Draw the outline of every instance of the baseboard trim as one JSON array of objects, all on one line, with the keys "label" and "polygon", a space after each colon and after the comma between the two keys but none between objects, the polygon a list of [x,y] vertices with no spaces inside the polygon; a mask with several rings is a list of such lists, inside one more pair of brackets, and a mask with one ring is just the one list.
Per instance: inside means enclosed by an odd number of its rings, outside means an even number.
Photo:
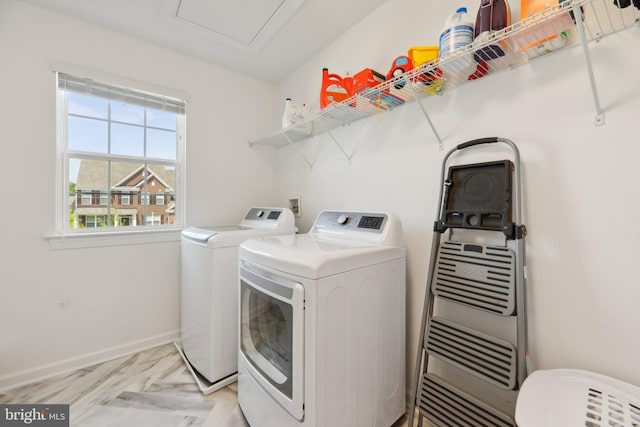
[{"label": "baseboard trim", "polygon": [[55,376],[111,360],[162,345],[171,343],[179,339],[180,335],[180,330],[173,331],[136,341],[98,351],[43,365],[13,373],[0,376],[0,392],[4,392],[10,389],[46,379]]}]

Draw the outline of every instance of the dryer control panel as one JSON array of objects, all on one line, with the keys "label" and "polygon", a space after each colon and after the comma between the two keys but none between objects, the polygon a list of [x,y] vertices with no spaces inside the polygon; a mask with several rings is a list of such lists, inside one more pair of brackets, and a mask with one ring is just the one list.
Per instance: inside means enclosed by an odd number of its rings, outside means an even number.
[{"label": "dryer control panel", "polygon": [[317,218],[313,227],[317,229],[324,229],[331,228],[336,229],[358,231],[382,233],[388,218],[388,214],[376,213],[342,212],[334,211],[323,211]]},{"label": "dryer control panel", "polygon": [[397,217],[391,214],[387,213],[353,212],[341,211],[323,211],[317,217],[309,233],[320,238],[324,238],[353,240],[382,245],[404,247],[404,241],[401,223]]}]

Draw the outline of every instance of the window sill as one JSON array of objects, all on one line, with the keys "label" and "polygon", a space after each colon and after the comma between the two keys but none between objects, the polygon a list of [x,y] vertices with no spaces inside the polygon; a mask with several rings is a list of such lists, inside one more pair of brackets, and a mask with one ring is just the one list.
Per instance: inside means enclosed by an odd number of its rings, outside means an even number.
[{"label": "window sill", "polygon": [[92,248],[146,244],[163,243],[180,241],[181,228],[170,228],[170,229],[136,231],[87,232],[49,235],[44,238],[49,241],[50,250],[57,250]]}]

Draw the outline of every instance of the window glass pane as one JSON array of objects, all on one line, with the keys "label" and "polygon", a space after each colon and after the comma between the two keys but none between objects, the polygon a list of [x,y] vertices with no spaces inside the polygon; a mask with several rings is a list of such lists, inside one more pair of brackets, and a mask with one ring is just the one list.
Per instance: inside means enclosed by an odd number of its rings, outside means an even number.
[{"label": "window glass pane", "polygon": [[144,212],[144,207],[140,204],[139,195],[143,188],[144,176],[143,178],[144,165],[140,163],[128,162],[121,162],[111,161],[111,191],[120,196],[115,198],[112,213],[114,217],[114,223],[116,227],[141,225],[141,219]]},{"label": "window glass pane", "polygon": [[134,156],[140,157],[144,156],[144,128],[139,126],[125,125],[124,124],[112,123],[111,126],[111,153],[114,154]]},{"label": "window glass pane", "polygon": [[147,215],[157,215],[159,219],[153,221],[153,225],[166,224],[175,224],[175,202],[171,199],[175,192],[175,167],[170,167],[163,165],[150,163],[148,166],[148,178],[146,182],[149,195],[149,205],[146,206]]},{"label": "window glass pane", "polygon": [[73,164],[73,170],[77,167],[75,188],[78,193],[78,199],[74,210],[69,212],[70,217],[69,222],[71,228],[99,227],[104,227],[108,225],[109,206],[109,200],[106,196],[108,191],[108,161],[81,159],[71,159],[69,168],[71,176]]},{"label": "window glass pane", "polygon": [[80,203],[78,194],[76,188],[77,177],[80,164],[80,159],[72,158],[68,160],[67,171],[67,178],[66,182],[68,183],[68,196],[65,201],[68,214],[68,219],[67,224],[69,228],[78,228],[74,225],[76,221],[75,211],[78,204]]},{"label": "window glass pane", "polygon": [[107,143],[108,127],[107,122],[99,120],[82,118],[73,116],[68,116],[68,138],[67,142],[69,150],[89,152],[100,153],[107,153]]},{"label": "window glass pane", "polygon": [[70,185],[73,184],[73,190],[75,193],[75,185],[77,181],[78,173],[81,161],[80,159],[76,158],[70,158],[68,164],[68,169],[67,167],[68,175],[68,181]]},{"label": "window glass pane", "polygon": [[147,156],[151,158],[174,160],[176,159],[176,150],[177,144],[175,131],[168,131],[152,129],[147,129]]},{"label": "window glass pane", "polygon": [[165,129],[170,130],[176,130],[177,117],[175,113],[167,112],[159,110],[148,108],[147,111],[147,126]]},{"label": "window glass pane", "polygon": [[68,113],[71,114],[97,118],[106,119],[108,118],[108,100],[106,99],[96,97],[73,92],[68,92]]},{"label": "window glass pane", "polygon": [[115,101],[111,101],[111,120],[127,123],[133,124],[144,125],[144,107]]}]

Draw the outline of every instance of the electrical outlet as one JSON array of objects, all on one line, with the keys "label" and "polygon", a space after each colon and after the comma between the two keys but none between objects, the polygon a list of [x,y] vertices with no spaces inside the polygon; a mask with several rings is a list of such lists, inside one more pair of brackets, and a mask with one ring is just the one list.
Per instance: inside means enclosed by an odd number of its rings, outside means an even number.
[{"label": "electrical outlet", "polygon": [[288,201],[288,206],[290,210],[294,213],[295,217],[301,217],[301,200],[300,196],[295,196],[297,197],[289,198]]}]

